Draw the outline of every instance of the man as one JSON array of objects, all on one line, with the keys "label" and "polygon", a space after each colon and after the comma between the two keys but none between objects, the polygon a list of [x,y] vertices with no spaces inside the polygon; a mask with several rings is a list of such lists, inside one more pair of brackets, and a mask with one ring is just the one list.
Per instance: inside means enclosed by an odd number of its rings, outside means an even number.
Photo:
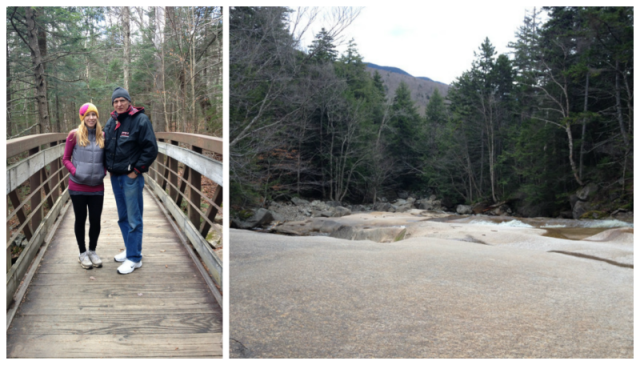
[{"label": "man", "polygon": [[142,266],[142,256],[141,252],[143,228],[143,197],[144,179],[141,174],[148,171],[149,167],[157,157],[158,149],[155,136],[150,120],[144,113],[144,107],[136,108],[131,105],[131,99],[127,90],[117,86],[112,95],[112,104],[115,109],[105,127],[105,134],[104,163],[111,176],[111,183],[116,201],[119,218],[118,222],[125,244],[125,250],[113,258],[117,262],[124,262],[117,268],[118,274],[128,274]]}]

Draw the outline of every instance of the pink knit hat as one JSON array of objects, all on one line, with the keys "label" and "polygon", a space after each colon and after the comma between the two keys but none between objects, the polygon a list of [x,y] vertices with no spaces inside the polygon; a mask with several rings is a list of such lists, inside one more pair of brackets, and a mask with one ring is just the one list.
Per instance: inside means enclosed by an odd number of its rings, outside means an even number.
[{"label": "pink knit hat", "polygon": [[83,105],[82,105],[79,110],[79,114],[81,121],[84,121],[84,117],[90,112],[95,112],[98,117],[99,117],[99,113],[96,107],[96,106],[91,103],[87,103]]}]

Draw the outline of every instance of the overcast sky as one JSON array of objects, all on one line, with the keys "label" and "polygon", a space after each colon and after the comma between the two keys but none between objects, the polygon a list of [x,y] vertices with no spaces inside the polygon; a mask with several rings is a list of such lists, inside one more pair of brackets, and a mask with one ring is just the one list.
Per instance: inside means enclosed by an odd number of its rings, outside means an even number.
[{"label": "overcast sky", "polygon": [[[509,52],[508,43],[515,40],[515,33],[523,23],[526,10],[531,11],[534,6],[510,5],[493,6],[481,5],[446,5],[453,2],[443,1],[444,5],[435,5],[431,2],[409,8],[404,6],[373,6],[363,8],[360,15],[344,33],[344,44],[339,48],[340,52],[345,51],[347,40],[354,38],[360,54],[364,57],[364,61],[384,66],[391,66],[400,68],[414,76],[423,76],[449,84],[465,71],[470,69],[475,52],[487,36],[499,54]],[[308,47],[316,33],[326,24],[321,19],[316,21],[301,43]]]}]

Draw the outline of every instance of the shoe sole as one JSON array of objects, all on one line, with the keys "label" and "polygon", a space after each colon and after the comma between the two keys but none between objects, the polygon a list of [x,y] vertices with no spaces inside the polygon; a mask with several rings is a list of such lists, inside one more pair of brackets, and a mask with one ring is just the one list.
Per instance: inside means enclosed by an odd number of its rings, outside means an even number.
[{"label": "shoe sole", "polygon": [[98,264],[93,264],[93,267],[97,268],[101,268],[102,267],[102,263]]},{"label": "shoe sole", "polygon": [[87,266],[84,265],[80,262],[81,267],[86,270],[89,270],[93,268],[93,265]]}]

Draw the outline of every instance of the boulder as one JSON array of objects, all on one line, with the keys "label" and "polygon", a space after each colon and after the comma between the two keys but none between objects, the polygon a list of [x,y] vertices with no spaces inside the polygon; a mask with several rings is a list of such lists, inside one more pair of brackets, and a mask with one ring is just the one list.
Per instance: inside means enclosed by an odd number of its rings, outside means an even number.
[{"label": "boulder", "polygon": [[428,210],[442,210],[441,202],[438,200],[424,199],[419,201],[419,204],[417,204],[419,209]]},{"label": "boulder", "polygon": [[21,233],[18,233],[18,234],[12,243],[14,244],[12,245],[19,247],[23,247],[27,245],[28,244],[28,240],[27,240],[25,235]]},{"label": "boulder", "polygon": [[339,206],[335,208],[334,215],[332,216],[336,217],[340,217],[344,216],[349,215],[351,214],[351,210],[347,208],[340,206]]},{"label": "boulder", "polygon": [[591,204],[587,202],[580,200],[578,200],[573,207],[572,212],[573,218],[576,219],[580,219],[581,216],[588,211],[592,210]]},{"label": "boulder", "polygon": [[399,212],[405,212],[410,210],[414,208],[413,205],[414,204],[404,204],[400,205],[396,205],[395,210],[395,212],[401,213]]},{"label": "boulder", "polygon": [[301,206],[309,204],[309,203],[307,200],[296,197],[294,197],[290,200],[297,206]]},{"label": "boulder", "polygon": [[329,201],[325,202],[326,205],[332,207],[338,207],[342,206],[341,202],[337,201]]},{"label": "boulder", "polygon": [[237,220],[233,220],[234,225],[242,229],[251,229],[256,227],[268,225],[270,223],[274,220],[272,212],[263,208],[259,208],[261,209],[257,209],[251,217],[245,221]]},{"label": "boulder", "polygon": [[456,212],[459,214],[472,214],[473,212],[472,208],[468,205],[458,205],[456,209]]},{"label": "boulder", "polygon": [[397,194],[400,199],[407,199],[409,196],[408,192],[404,191],[401,191],[397,193]]},{"label": "boulder", "polygon": [[373,210],[376,211],[385,211],[383,212],[389,211],[393,208],[391,204],[387,202],[379,202],[375,204],[374,203]]}]

